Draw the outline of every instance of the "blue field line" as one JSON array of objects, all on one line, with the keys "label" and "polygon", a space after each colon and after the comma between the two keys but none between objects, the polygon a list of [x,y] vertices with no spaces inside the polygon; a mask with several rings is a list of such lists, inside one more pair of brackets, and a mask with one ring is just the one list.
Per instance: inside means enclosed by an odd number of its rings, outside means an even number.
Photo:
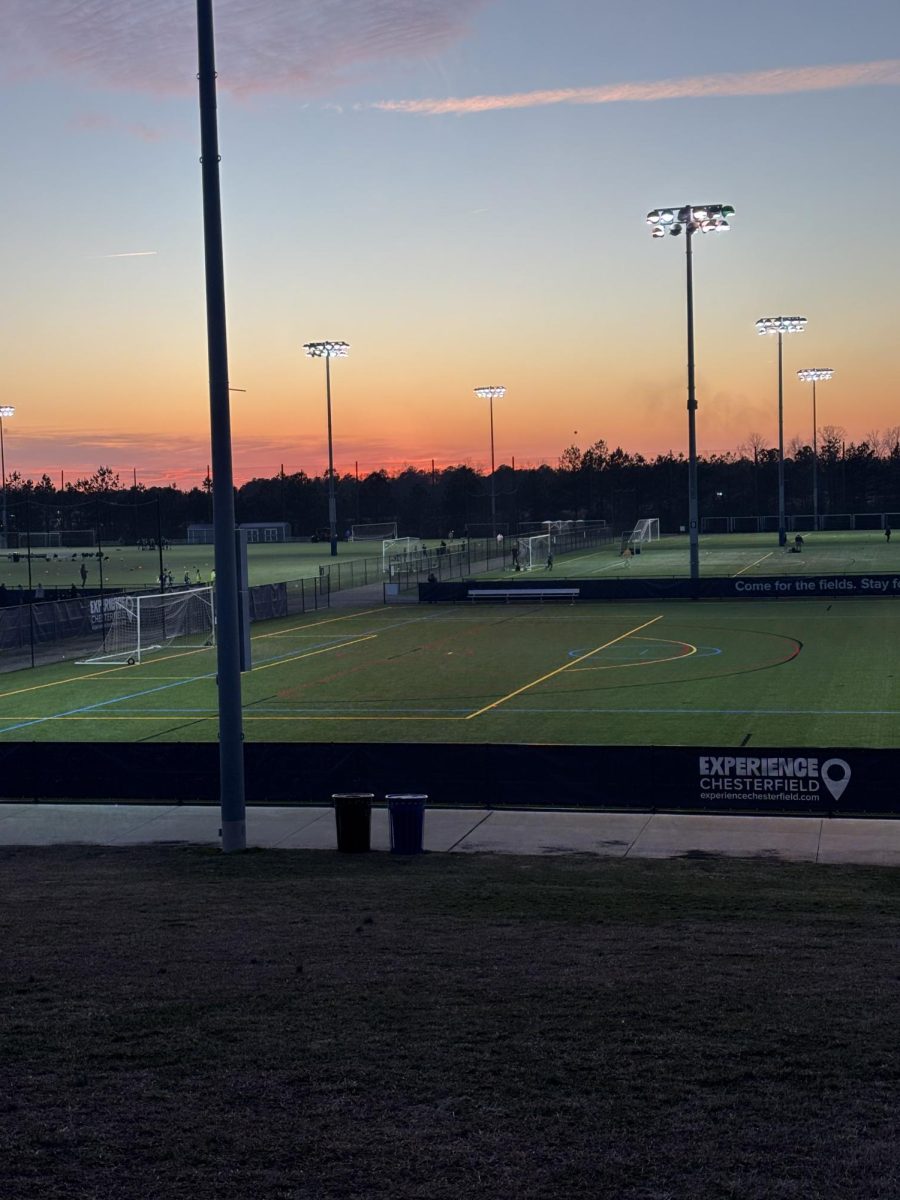
[{"label": "blue field line", "polygon": [[[192,676],[91,704],[14,724],[0,727],[0,735],[15,732],[57,719],[83,715],[102,708],[122,704],[164,691],[209,679],[215,679],[216,671]],[[338,647],[345,641],[351,641],[360,636],[359,633],[328,636],[304,650],[304,654],[327,648],[336,643]],[[161,719],[182,715],[214,713],[218,710],[198,710],[180,709],[170,712],[148,713],[144,710],[138,710],[143,715],[159,715]],[[403,619],[378,628],[383,630],[434,619],[438,614],[424,614],[418,617]],[[296,649],[260,659],[259,663],[276,663],[281,660],[294,659],[299,656]]]},{"label": "blue field line", "polygon": [[52,720],[89,713],[96,710],[131,700],[139,699],[145,696],[165,691],[204,679],[215,679],[215,672],[211,672],[204,675],[174,681],[141,691],[135,692],[125,696],[115,697],[49,716],[33,719],[13,725],[0,728],[0,734],[11,732],[30,727]]},{"label": "blue field line", "polygon": [[793,716],[797,715],[829,717],[844,716],[900,716],[900,710],[841,710],[783,709],[663,708],[573,708],[569,707],[539,708],[507,707],[503,712],[513,712],[516,716],[533,715],[565,715],[570,714],[603,716],[608,715],[707,715],[724,716],[729,715],[752,716]]}]

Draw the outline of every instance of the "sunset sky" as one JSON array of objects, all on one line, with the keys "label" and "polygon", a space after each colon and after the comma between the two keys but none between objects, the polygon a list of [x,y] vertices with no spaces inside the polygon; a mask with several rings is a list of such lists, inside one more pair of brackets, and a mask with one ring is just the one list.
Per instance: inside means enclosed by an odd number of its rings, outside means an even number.
[{"label": "sunset sky", "polygon": [[[819,425],[841,425],[853,441],[900,424],[898,351],[900,240],[892,213],[900,187],[900,6],[896,0],[758,0],[754,5],[682,6],[656,0],[215,0],[219,118],[231,385],[236,480],[300,470],[320,474],[327,462],[324,364],[305,358],[302,343],[326,338],[350,342],[350,356],[333,364],[335,462],[339,471],[490,462],[488,408],[472,389],[502,383],[508,395],[494,402],[496,462],[554,462],[565,446],[604,440],[647,455],[686,448],[684,239],[651,239],[644,217],[652,207],[720,202],[737,209],[730,233],[694,238],[700,453],[733,450],[755,433],[776,444],[776,340],[755,333],[758,316],[805,314],[807,331],[785,339],[785,435],[811,441],[811,394],[796,369],[828,365],[836,375],[818,390]],[[7,473],[71,479],[110,464],[126,482],[198,484],[210,459],[204,294],[195,4],[190,0],[2,0],[0,147],[4,180],[0,229],[0,401],[17,409],[3,424]]]}]

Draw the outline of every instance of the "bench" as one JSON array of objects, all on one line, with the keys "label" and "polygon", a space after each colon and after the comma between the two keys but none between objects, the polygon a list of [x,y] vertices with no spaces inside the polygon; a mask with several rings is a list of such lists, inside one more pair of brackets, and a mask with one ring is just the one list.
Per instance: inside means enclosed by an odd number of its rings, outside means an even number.
[{"label": "bench", "polygon": [[517,600],[542,602],[549,601],[567,601],[572,604],[580,595],[580,588],[558,587],[518,587],[514,588],[469,588],[467,594],[469,600],[495,600],[509,603]]}]

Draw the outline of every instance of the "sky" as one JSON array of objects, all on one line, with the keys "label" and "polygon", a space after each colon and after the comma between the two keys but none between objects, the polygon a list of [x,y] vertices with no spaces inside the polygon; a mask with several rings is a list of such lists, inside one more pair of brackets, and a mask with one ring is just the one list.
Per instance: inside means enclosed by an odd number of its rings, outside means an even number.
[{"label": "sky", "polygon": [[[806,332],[785,337],[785,439],[812,440],[811,388],[795,379],[798,368],[832,367],[835,377],[817,388],[818,424],[840,426],[851,441],[900,425],[897,339],[900,242],[890,208],[900,190],[900,7],[895,0],[759,0],[753,5],[698,6],[689,18],[666,0],[214,0],[230,385],[235,480],[322,469],[328,464],[324,364],[304,356],[303,343],[327,339],[349,341],[349,357],[332,363],[334,455],[339,472],[464,463],[490,468],[489,406],[473,389],[502,384],[508,392],[493,403],[496,463],[555,463],[565,446],[605,442],[647,455],[686,451],[685,240],[650,238],[645,213],[669,205],[724,203],[736,209],[729,233],[693,237],[699,452],[704,455],[777,440],[777,344],[754,331],[761,315],[806,315]],[[3,422],[5,472],[72,481],[108,464],[129,483],[196,485],[210,461],[195,2],[180,0],[0,0],[0,151],[4,180],[0,229],[0,402],[16,408]]]}]

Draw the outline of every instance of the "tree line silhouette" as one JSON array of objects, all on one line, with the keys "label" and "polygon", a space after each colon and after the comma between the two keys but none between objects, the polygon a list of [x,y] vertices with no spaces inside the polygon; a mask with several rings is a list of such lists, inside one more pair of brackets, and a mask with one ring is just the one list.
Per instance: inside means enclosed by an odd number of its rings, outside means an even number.
[{"label": "tree line silhouette", "polygon": [[[497,530],[507,532],[545,520],[605,520],[614,531],[629,529],[642,517],[659,517],[662,532],[677,532],[687,521],[687,460],[683,454],[668,453],[650,458],[617,447],[611,450],[601,438],[584,450],[573,444],[564,449],[555,466],[518,467],[499,465],[494,482]],[[14,472],[6,480],[7,533],[94,530],[101,540],[135,543],[140,539],[185,539],[188,525],[212,522],[212,483],[208,477],[194,489],[124,484],[112,468],[102,465],[94,474],[57,487],[46,473],[36,482]],[[396,521],[401,535],[431,537],[490,531],[490,474],[465,463],[429,470],[409,466],[392,474],[383,468],[361,476],[334,472],[340,534],[354,524]],[[818,433],[817,469],[820,512],[823,516],[854,513],[900,513],[900,428],[873,434],[858,442],[847,442],[840,427],[825,426]],[[777,451],[755,434],[734,451],[699,458],[699,496],[701,518],[771,516],[777,512]],[[235,489],[236,521],[288,521],[294,536],[321,536],[328,524],[327,474],[281,473],[268,478],[254,478]],[[802,516],[812,513],[813,448],[795,439],[785,450],[786,515]]]}]

